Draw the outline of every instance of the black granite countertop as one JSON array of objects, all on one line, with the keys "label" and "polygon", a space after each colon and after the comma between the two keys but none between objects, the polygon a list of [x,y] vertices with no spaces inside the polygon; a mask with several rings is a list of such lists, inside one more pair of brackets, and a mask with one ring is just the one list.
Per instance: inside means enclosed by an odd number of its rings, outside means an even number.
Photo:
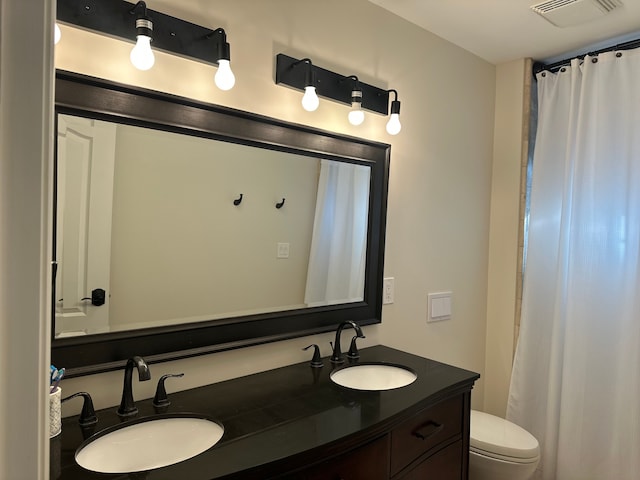
[{"label": "black granite countertop", "polygon": [[399,389],[375,392],[350,390],[335,384],[328,378],[333,368],[327,357],[322,368],[312,368],[305,362],[189,390],[169,394],[171,405],[161,410],[153,408],[151,399],[135,401],[139,411],[137,418],[163,413],[198,413],[215,419],[225,427],[224,436],[218,444],[201,454],[180,463],[146,472],[127,474],[104,474],[91,472],[75,464],[74,453],[84,440],[106,428],[121,423],[114,407],[98,411],[99,423],[89,430],[79,427],[77,416],[63,419],[62,433],[51,441],[51,480],[177,480],[205,480],[241,478],[268,478],[298,465],[306,465],[316,461],[321,448],[323,457],[339,453],[351,443],[373,439],[385,432],[389,426],[411,416],[418,411],[443,399],[469,390],[479,375],[471,372],[383,346],[361,349],[359,362],[382,362],[407,366],[417,374],[417,380],[410,385]]}]

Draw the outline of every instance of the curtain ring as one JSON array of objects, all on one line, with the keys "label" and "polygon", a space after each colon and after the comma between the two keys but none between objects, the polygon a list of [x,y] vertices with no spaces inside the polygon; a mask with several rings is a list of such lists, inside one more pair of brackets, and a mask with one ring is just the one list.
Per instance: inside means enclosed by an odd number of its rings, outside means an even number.
[{"label": "curtain ring", "polygon": [[616,52],[616,57],[618,58],[622,57],[622,52]]}]

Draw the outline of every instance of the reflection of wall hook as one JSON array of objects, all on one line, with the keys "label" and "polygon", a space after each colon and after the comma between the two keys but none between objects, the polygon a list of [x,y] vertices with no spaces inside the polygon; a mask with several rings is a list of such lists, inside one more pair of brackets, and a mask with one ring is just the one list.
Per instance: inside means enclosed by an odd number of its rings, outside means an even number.
[{"label": "reflection of wall hook", "polygon": [[240,202],[241,204],[243,198],[243,194],[241,193],[239,198],[234,200],[233,203],[236,206],[240,205]]},{"label": "reflection of wall hook", "polygon": [[281,202],[275,204],[275,207],[278,209],[282,208],[282,206],[283,206],[285,202],[285,198],[283,198]]}]

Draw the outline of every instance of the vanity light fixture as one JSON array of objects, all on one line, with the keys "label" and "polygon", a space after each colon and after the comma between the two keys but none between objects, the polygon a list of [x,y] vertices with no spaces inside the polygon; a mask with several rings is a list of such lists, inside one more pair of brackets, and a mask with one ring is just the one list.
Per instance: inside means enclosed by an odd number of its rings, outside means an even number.
[{"label": "vanity light fixture", "polygon": [[304,94],[301,102],[304,109],[310,112],[315,111],[319,105],[319,100],[316,92],[315,79],[312,62],[308,57],[298,61],[291,66],[295,67],[301,64],[305,64],[306,65],[304,77]]},{"label": "vanity light fixture", "polygon": [[387,132],[391,135],[396,135],[400,132],[401,128],[401,124],[399,119],[400,105],[400,101],[398,101],[398,94],[396,90],[390,89],[387,93],[394,93],[395,99],[391,103],[391,108],[390,117],[386,127]]},{"label": "vanity light fixture", "polygon": [[359,81],[357,76],[353,75],[348,77],[348,78],[353,80],[353,88],[351,94],[351,109],[348,115],[348,119],[351,124],[355,126],[361,125],[363,122],[365,117],[364,112],[362,109],[362,99],[363,93],[359,86]]},{"label": "vanity light fixture", "polygon": [[226,38],[226,32],[221,28],[217,28],[211,35],[216,37],[217,57],[218,69],[215,75],[214,81],[219,88],[224,91],[229,90],[235,85],[235,77],[230,66],[230,46]]},{"label": "vanity light fixture", "polygon": [[[389,115],[389,93],[394,92],[395,100],[391,102],[391,118],[387,128],[388,133],[395,135],[401,130],[398,117],[400,107],[400,103],[397,99],[397,90],[386,90],[361,82],[356,75],[345,76],[316,66],[307,58],[300,60],[280,53],[276,57],[276,84],[284,85],[307,92],[313,89],[316,98],[321,97],[333,100],[351,107],[348,117],[351,124],[358,125],[364,121],[364,110],[370,111],[384,115]],[[312,111],[317,108],[318,100],[313,101],[316,106],[312,109],[306,107],[303,96],[303,105],[307,110]],[[295,68],[301,64],[306,64],[306,69]]]},{"label": "vanity light fixture", "polygon": [[130,54],[131,63],[138,69],[144,71],[148,70],[153,67],[155,61],[155,57],[151,48],[151,44],[153,31],[153,24],[147,13],[146,3],[140,0],[129,13],[134,14],[138,11],[135,23],[137,41]]},{"label": "vanity light fixture", "polygon": [[[122,0],[57,0],[57,22],[132,42],[137,41],[131,53],[130,58],[135,67],[144,70],[151,68],[154,62],[154,51],[161,51],[219,67],[215,77],[215,84],[222,90],[227,90],[233,87],[235,79],[230,67],[230,47],[227,41],[225,30],[221,28],[211,29],[149,9],[144,1],[133,3]],[[132,26],[135,17],[135,31]]]}]

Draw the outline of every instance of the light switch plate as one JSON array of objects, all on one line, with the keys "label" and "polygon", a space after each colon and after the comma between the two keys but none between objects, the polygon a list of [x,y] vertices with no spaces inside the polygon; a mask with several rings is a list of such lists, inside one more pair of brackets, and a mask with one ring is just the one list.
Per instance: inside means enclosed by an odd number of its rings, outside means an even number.
[{"label": "light switch plate", "polygon": [[282,259],[290,258],[289,257],[290,245],[291,244],[282,242],[277,244],[277,258]]},{"label": "light switch plate", "polygon": [[428,296],[428,301],[427,322],[433,322],[447,320],[451,319],[452,315],[452,291],[445,291],[447,292],[429,293]]}]

